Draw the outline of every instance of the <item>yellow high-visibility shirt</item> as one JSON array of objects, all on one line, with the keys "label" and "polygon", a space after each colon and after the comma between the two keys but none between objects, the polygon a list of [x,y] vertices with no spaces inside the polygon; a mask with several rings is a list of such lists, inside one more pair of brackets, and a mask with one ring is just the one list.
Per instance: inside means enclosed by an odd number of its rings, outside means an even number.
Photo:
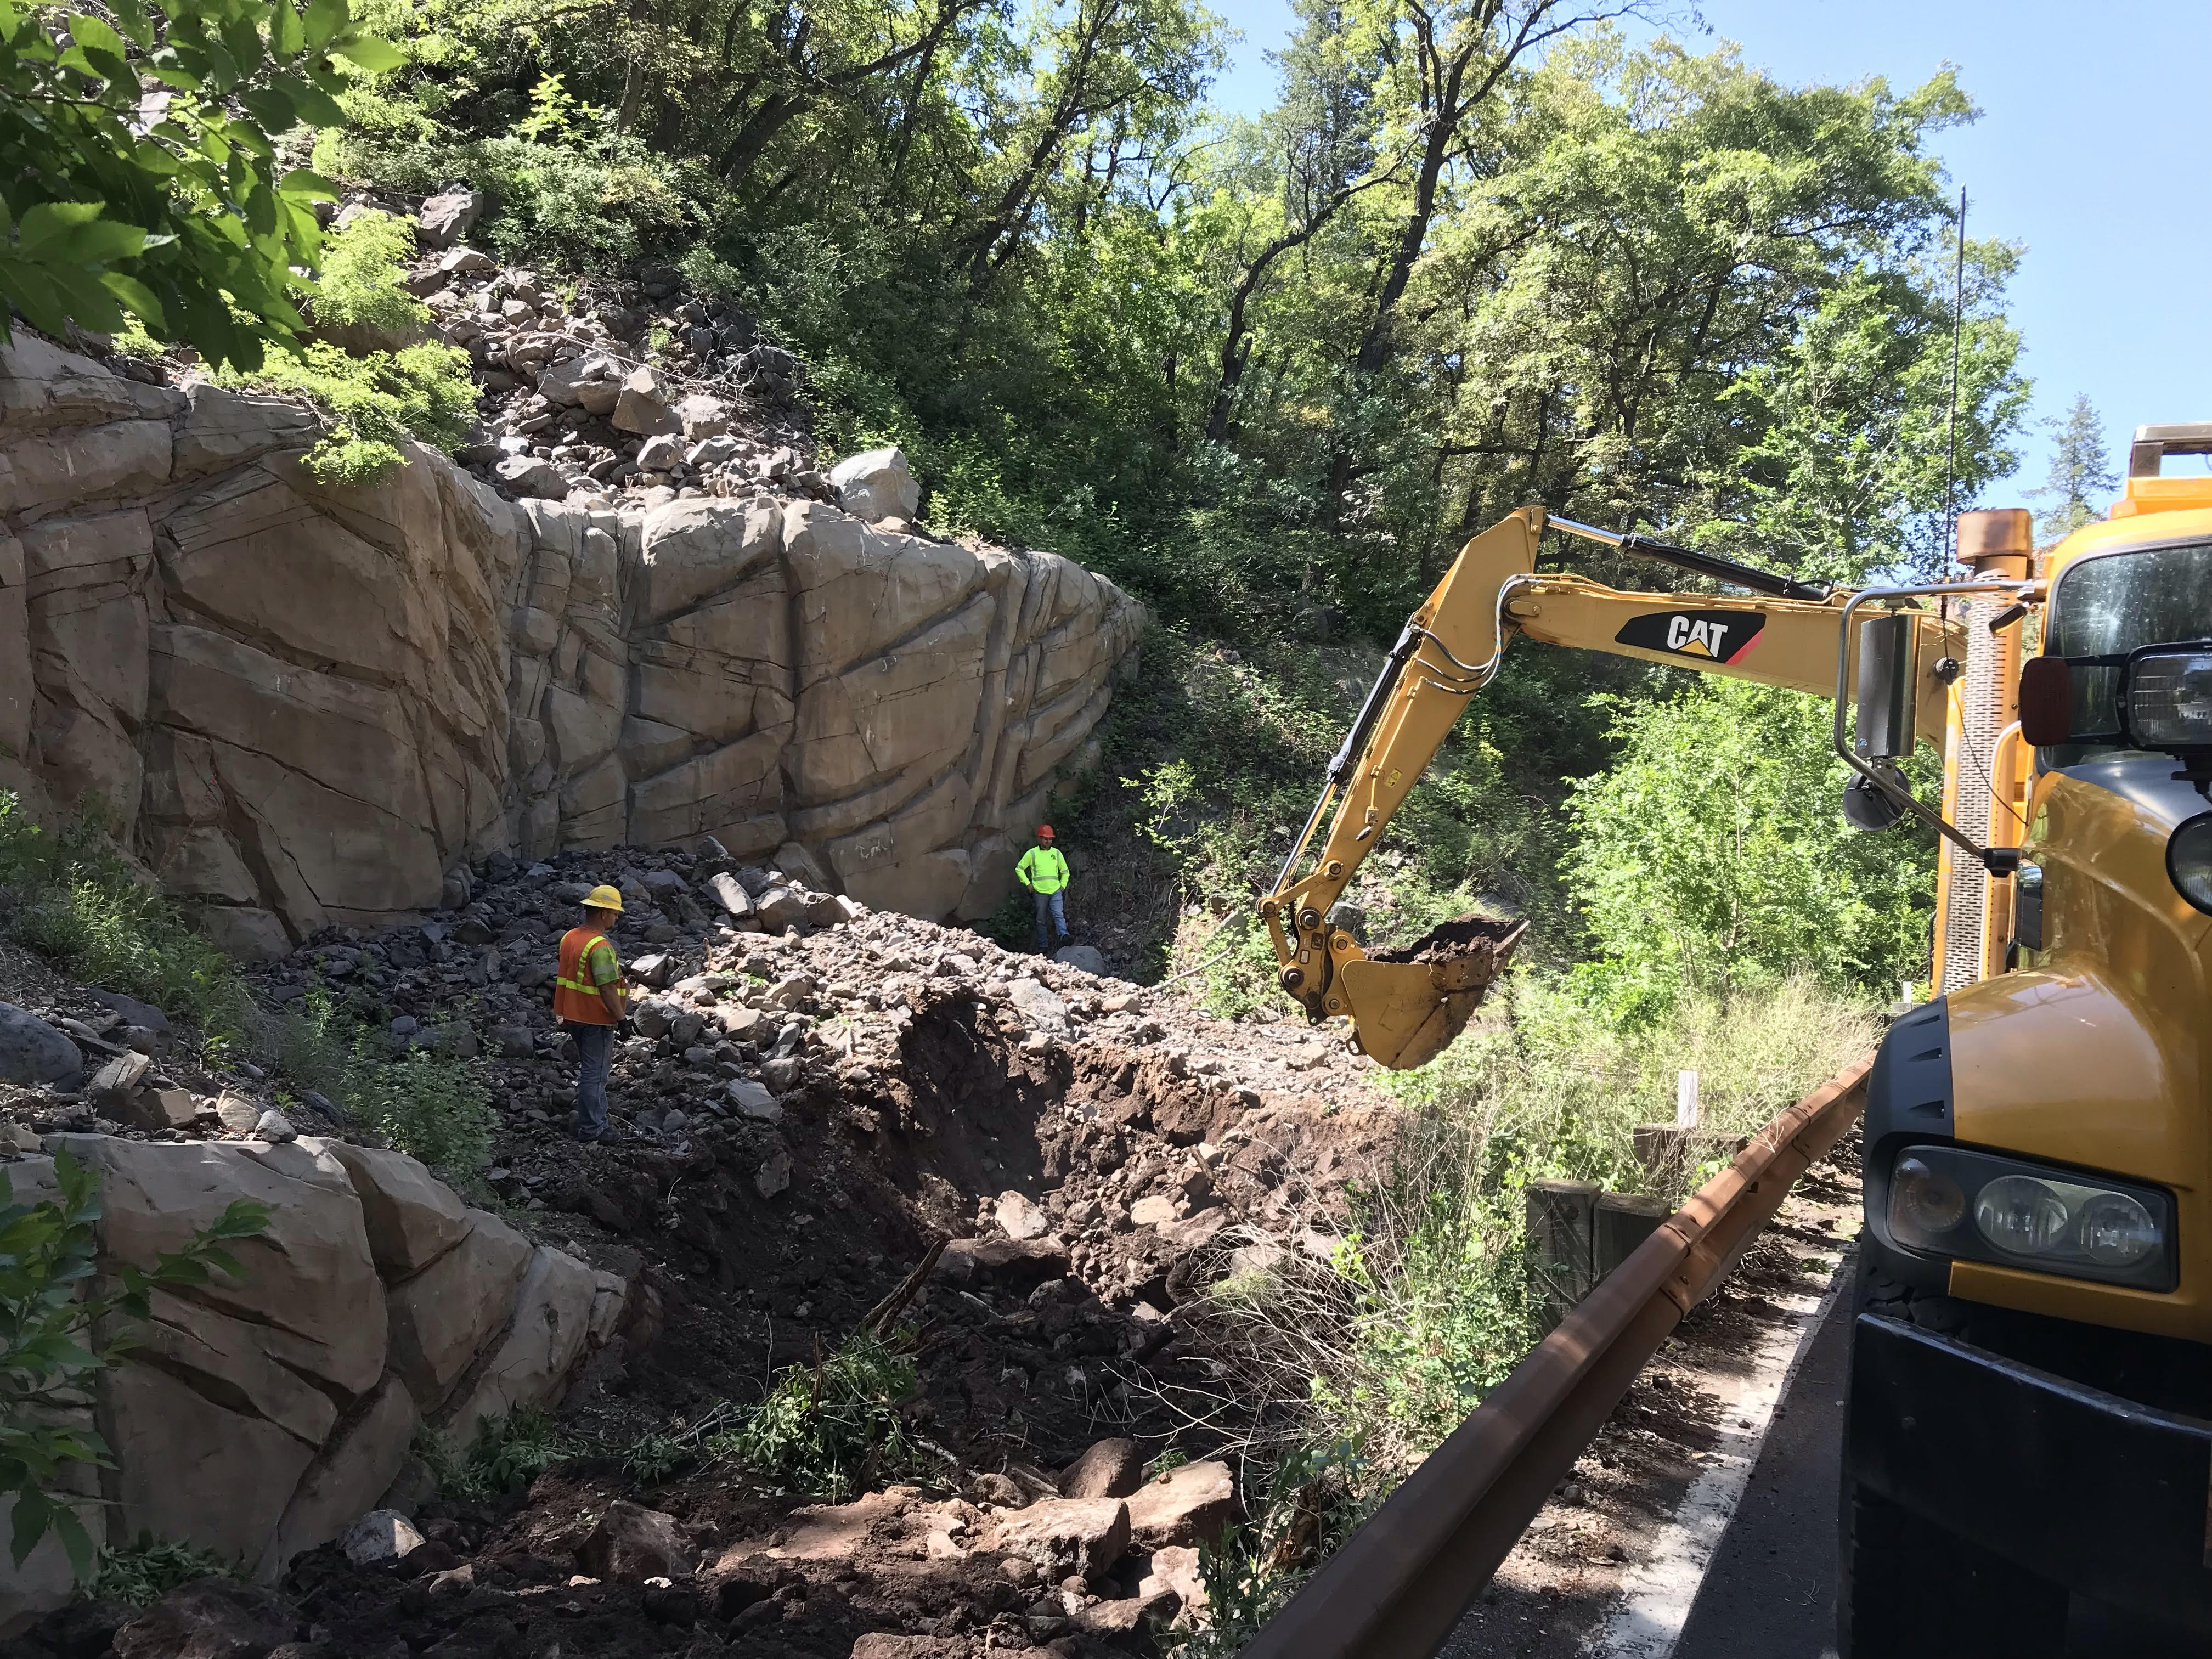
[{"label": "yellow high-visibility shirt", "polygon": [[1066,861],[1056,847],[1037,846],[1028,850],[1017,865],[1017,877],[1023,884],[1035,892],[1048,894],[1060,890],[1068,884],[1070,877]]}]

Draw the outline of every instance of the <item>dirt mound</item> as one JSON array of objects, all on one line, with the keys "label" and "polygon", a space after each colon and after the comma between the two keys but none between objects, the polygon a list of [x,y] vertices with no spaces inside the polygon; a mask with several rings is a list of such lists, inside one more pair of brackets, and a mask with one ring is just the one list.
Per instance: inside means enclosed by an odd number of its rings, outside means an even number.
[{"label": "dirt mound", "polygon": [[1367,954],[1370,960],[1397,963],[1431,963],[1486,953],[1495,968],[1502,969],[1504,958],[1528,925],[1523,921],[1505,921],[1470,914],[1443,922],[1411,945],[1401,947],[1370,950]]}]

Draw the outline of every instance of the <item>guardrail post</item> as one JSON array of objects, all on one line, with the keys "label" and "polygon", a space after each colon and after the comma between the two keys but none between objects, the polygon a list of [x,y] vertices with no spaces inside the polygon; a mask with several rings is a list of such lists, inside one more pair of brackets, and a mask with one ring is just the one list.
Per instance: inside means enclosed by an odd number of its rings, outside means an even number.
[{"label": "guardrail post", "polygon": [[1532,1182],[1525,1190],[1528,1300],[1532,1329],[1539,1338],[1552,1332],[1596,1283],[1594,1224],[1599,1188],[1586,1182],[1549,1180]]},{"label": "guardrail post", "polygon": [[1663,1199],[1650,1195],[1604,1193],[1595,1201],[1593,1231],[1595,1275],[1600,1281],[1613,1271],[1672,1213],[1672,1206]]}]

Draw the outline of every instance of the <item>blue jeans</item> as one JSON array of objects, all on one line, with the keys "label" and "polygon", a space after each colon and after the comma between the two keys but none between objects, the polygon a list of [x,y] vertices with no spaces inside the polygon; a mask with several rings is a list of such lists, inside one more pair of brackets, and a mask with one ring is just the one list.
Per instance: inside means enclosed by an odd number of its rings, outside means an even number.
[{"label": "blue jeans", "polygon": [[604,1136],[608,1127],[606,1082],[610,1073],[616,1027],[604,1024],[568,1023],[567,1029],[578,1045],[580,1073],[576,1091],[574,1129],[579,1139],[595,1140]]},{"label": "blue jeans", "polygon": [[1064,910],[1064,890],[1057,890],[1050,893],[1033,890],[1036,910],[1038,954],[1047,954],[1048,951],[1048,921],[1063,945],[1069,941],[1069,934]]}]

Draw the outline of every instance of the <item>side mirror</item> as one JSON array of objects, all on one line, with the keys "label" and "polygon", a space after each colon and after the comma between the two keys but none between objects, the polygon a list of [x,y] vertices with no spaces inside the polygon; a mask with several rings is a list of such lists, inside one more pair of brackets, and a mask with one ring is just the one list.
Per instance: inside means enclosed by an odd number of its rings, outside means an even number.
[{"label": "side mirror", "polygon": [[2066,658],[2045,655],[2029,659],[2022,666],[2018,706],[2022,739],[2030,745],[2038,748],[2067,744],[2071,739],[2074,699],[2071,665]]},{"label": "side mirror", "polygon": [[1860,624],[1856,702],[1856,750],[1858,757],[1869,762],[1910,757],[1914,750],[1917,681],[1917,618],[1912,612],[1899,611],[1869,618]]}]

